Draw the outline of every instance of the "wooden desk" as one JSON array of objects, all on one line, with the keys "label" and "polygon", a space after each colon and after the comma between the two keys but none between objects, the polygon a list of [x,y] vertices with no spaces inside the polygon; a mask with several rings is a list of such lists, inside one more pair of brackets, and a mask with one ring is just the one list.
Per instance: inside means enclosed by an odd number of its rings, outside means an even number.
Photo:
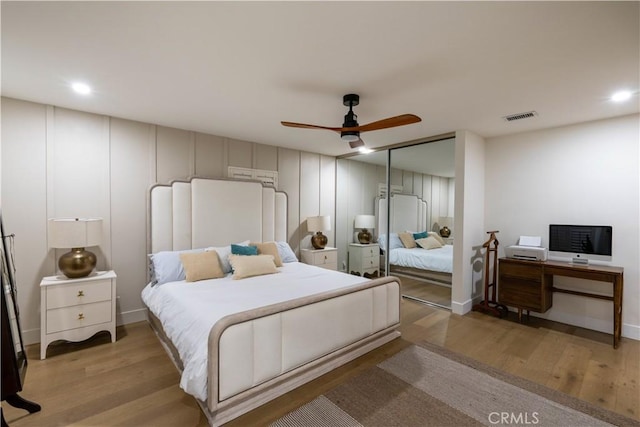
[{"label": "wooden desk", "polygon": [[[530,261],[507,258],[499,259],[498,302],[518,308],[520,317],[523,309],[542,313],[547,311],[552,305],[552,293],[555,292],[613,301],[613,317],[614,321],[613,346],[617,349],[621,336],[622,316],[623,280],[624,269],[620,267],[593,265],[582,265],[556,261]],[[606,296],[583,291],[577,291],[558,288],[553,285],[553,276],[561,276],[585,279],[610,283],[613,287],[613,296]]]}]

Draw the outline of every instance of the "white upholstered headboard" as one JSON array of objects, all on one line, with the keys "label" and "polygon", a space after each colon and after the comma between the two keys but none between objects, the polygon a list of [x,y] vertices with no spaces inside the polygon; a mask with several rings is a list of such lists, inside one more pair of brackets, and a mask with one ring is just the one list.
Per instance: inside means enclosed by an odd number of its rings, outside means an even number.
[{"label": "white upholstered headboard", "polygon": [[150,253],[216,246],[222,246],[246,240],[257,241],[287,241],[287,195],[256,181],[219,179],[194,178],[187,182],[177,181],[169,185],[156,185],[150,190],[149,231],[150,240],[148,247]]},{"label": "white upholstered headboard", "polygon": [[[409,231],[414,231],[418,232],[427,230],[428,218],[427,202],[415,195],[399,194],[395,194],[391,196],[391,213],[390,224],[391,232],[395,233]],[[387,199],[383,197],[378,197],[376,201],[377,233],[379,235],[386,234],[387,220]]]}]

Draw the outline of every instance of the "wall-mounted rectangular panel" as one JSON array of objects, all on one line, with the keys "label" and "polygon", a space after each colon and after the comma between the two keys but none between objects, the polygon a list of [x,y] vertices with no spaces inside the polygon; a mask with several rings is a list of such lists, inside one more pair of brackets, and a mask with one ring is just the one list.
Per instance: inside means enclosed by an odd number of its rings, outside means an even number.
[{"label": "wall-mounted rectangular panel", "polygon": [[268,145],[260,144],[254,144],[253,168],[271,171],[277,171],[278,165],[278,151],[277,147]]},{"label": "wall-mounted rectangular panel", "polygon": [[147,282],[147,272],[145,268],[139,268],[147,264],[147,228],[148,190],[153,183],[150,158],[150,152],[155,153],[155,126],[135,121],[111,118],[110,122],[111,174],[111,227],[112,261],[111,268],[117,272],[119,282],[125,285],[118,288],[118,307],[121,313],[125,313],[141,310],[140,295],[143,287]]},{"label": "wall-mounted rectangular panel", "polygon": [[47,185],[47,195],[48,209],[47,214],[48,218],[67,217],[103,218],[103,239],[100,245],[92,249],[98,258],[97,265],[98,270],[106,270],[110,262],[111,249],[110,228],[110,193],[110,141],[108,117],[55,107],[51,107],[53,111],[47,118],[47,127],[52,130],[47,135],[47,168],[48,172]]},{"label": "wall-mounted rectangular panel", "polygon": [[199,133],[195,133],[195,175],[205,177],[224,177],[226,172],[225,139],[217,136]]},{"label": "wall-mounted rectangular panel", "polygon": [[55,274],[55,264],[54,251],[47,247],[47,177],[46,114],[47,108],[43,105],[2,97],[1,129],[2,151],[0,159],[2,216],[5,233],[15,234],[15,266],[19,274],[17,281],[19,290],[17,299],[21,312],[20,320],[26,344],[39,341],[40,320],[38,315],[40,308],[40,293],[38,284],[43,276]]},{"label": "wall-mounted rectangular panel", "polygon": [[228,166],[234,166],[248,168],[253,168],[253,143],[239,140],[229,139],[227,140]]},{"label": "wall-mounted rectangular panel", "polygon": [[185,179],[190,177],[195,167],[192,163],[193,161],[195,147],[189,131],[159,126],[157,128],[157,157],[156,161],[157,169],[157,182],[162,183],[168,183],[174,180]]}]

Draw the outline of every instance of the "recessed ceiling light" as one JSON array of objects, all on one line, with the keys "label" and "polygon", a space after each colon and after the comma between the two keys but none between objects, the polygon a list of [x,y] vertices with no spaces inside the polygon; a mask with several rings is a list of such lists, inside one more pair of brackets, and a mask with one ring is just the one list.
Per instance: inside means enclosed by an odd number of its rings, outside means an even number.
[{"label": "recessed ceiling light", "polygon": [[75,92],[83,95],[87,95],[91,93],[92,89],[86,84],[77,82],[72,84],[72,88]]},{"label": "recessed ceiling light", "polygon": [[625,101],[631,98],[632,93],[629,91],[620,91],[615,93],[614,93],[611,98],[612,101],[619,102]]},{"label": "recessed ceiling light", "polygon": [[368,154],[373,152],[373,150],[365,147],[361,147],[360,149],[359,147],[359,152],[363,154]]}]

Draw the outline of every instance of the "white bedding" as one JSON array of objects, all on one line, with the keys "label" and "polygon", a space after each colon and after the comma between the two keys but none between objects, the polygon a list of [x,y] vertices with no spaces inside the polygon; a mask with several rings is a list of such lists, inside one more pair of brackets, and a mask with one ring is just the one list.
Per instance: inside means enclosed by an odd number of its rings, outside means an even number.
[{"label": "white bedding", "polygon": [[364,278],[295,262],[286,264],[278,269],[279,273],[237,280],[233,280],[230,275],[220,279],[212,279],[189,283],[183,281],[166,283],[156,286],[147,285],[142,292],[142,299],[156,317],[161,321],[164,331],[177,349],[184,367],[180,384],[184,391],[203,401],[207,400],[207,376],[208,338],[210,330],[216,322],[227,315],[289,300],[309,296],[355,285],[368,280]]},{"label": "white bedding", "polygon": [[445,245],[443,247],[429,250],[420,248],[406,249],[408,248],[398,248],[390,250],[389,261],[391,265],[401,266],[446,273],[452,273],[453,267],[453,245]]}]

